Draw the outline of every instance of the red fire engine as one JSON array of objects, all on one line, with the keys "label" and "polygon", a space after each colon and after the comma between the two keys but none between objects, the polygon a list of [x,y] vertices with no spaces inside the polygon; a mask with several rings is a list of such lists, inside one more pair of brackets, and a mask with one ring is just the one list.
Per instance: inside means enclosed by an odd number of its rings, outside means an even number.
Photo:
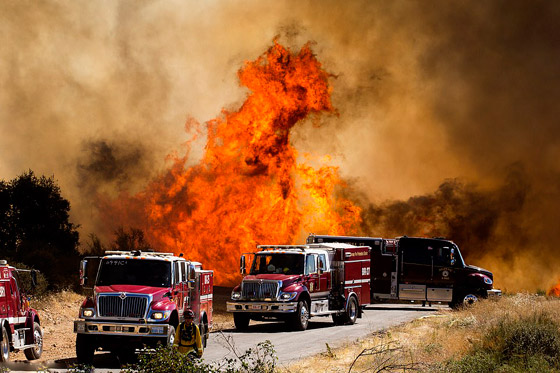
[{"label": "red fire engine", "polygon": [[[308,325],[308,319],[313,316],[331,316],[336,324],[353,324],[361,314],[362,307],[370,303],[370,250],[368,246],[359,247],[343,243],[322,244],[257,246],[259,250],[255,253],[249,274],[243,278],[243,282],[232,290],[231,301],[227,303],[227,310],[233,313],[236,328],[242,330],[248,327],[250,320],[276,319],[286,321],[296,330],[305,330]],[[245,274],[245,254],[241,258],[241,273]]]},{"label": "red fire engine", "polygon": [[35,271],[17,269],[8,265],[5,260],[0,260],[0,321],[2,329],[0,335],[0,361],[5,362],[9,360],[10,351],[23,350],[25,355],[28,360],[34,360],[41,357],[43,345],[43,335],[38,314],[36,310],[32,309],[29,304],[28,299],[23,292],[18,272],[30,272],[33,285],[36,281],[36,275]]},{"label": "red fire engine", "polygon": [[[116,352],[120,358],[129,359],[137,349],[154,346],[158,343],[173,344],[176,328],[183,319],[183,314],[186,309],[191,309],[195,315],[194,322],[198,324],[204,346],[212,327],[213,295],[213,270],[203,270],[201,263],[186,260],[182,255],[178,256],[168,253],[134,251],[130,252],[116,251],[107,251],[103,257],[87,257],[82,260],[80,268],[80,278],[82,286],[93,290],[93,295],[86,298],[80,308],[79,319],[74,322],[74,332],[77,333],[76,350],[78,361],[86,363],[92,363],[94,352],[98,349]],[[88,287],[88,271],[94,270],[95,281],[93,288]]]}]

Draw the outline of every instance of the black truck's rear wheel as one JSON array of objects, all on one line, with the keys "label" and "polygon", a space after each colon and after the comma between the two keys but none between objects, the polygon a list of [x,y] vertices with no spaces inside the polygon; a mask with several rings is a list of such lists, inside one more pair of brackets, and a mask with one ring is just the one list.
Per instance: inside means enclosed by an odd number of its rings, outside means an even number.
[{"label": "black truck's rear wheel", "polygon": [[37,322],[34,322],[33,331],[32,329],[33,335],[33,339],[34,347],[29,348],[24,350],[25,357],[29,360],[35,360],[40,358],[42,354],[43,346],[43,335],[42,330],[40,326]]},{"label": "black truck's rear wheel", "polygon": [[245,330],[247,329],[249,325],[250,319],[248,314],[240,313],[235,313],[233,314],[234,318],[234,323],[236,327],[237,330]]},{"label": "black truck's rear wheel", "polygon": [[94,344],[91,336],[82,334],[77,334],[76,343],[76,354],[78,362],[82,364],[92,364],[95,351],[96,347]]}]

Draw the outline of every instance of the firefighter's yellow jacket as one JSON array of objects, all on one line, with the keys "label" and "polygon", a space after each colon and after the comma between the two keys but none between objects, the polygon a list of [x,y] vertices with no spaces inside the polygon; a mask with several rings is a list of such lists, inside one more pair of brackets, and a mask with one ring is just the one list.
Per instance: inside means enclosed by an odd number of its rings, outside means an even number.
[{"label": "firefighter's yellow jacket", "polygon": [[193,351],[198,357],[202,357],[203,352],[203,348],[199,328],[192,322],[189,326],[184,322],[177,327],[175,336],[174,345],[177,346],[179,352],[187,354]]}]

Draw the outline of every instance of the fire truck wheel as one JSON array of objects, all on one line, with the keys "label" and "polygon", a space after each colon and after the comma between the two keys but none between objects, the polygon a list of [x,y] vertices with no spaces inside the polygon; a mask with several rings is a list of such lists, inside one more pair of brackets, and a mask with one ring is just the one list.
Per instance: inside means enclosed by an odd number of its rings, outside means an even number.
[{"label": "fire truck wheel", "polygon": [[456,298],[454,298],[450,305],[451,308],[458,309],[462,307],[467,307],[471,306],[478,301],[480,297],[478,294],[472,293],[464,293],[462,294]]},{"label": "fire truck wheel", "polygon": [[463,306],[468,307],[472,305],[477,302],[479,298],[478,295],[477,295],[473,293],[469,293],[469,294],[464,295],[463,299],[462,297],[462,302]]},{"label": "fire truck wheel", "polygon": [[201,334],[201,340],[203,348],[206,348],[207,344],[208,335],[207,334],[207,328],[206,324],[202,323],[199,326],[200,336]]},{"label": "fire truck wheel", "polygon": [[297,310],[293,317],[292,322],[292,326],[295,330],[302,331],[307,329],[309,317],[309,310],[308,305],[306,301],[300,300],[298,303]]},{"label": "fire truck wheel", "polygon": [[358,309],[358,304],[356,298],[352,296],[349,301],[346,313],[346,323],[350,325],[355,324],[358,314],[359,310]]},{"label": "fire truck wheel", "polygon": [[92,364],[95,351],[96,348],[92,341],[90,336],[82,334],[77,334],[76,341],[76,354],[78,362],[84,364]]},{"label": "fire truck wheel", "polygon": [[29,348],[24,350],[25,357],[29,360],[35,360],[40,358],[42,353],[43,347],[43,337],[42,330],[40,326],[37,322],[34,322],[33,331],[34,347]]},{"label": "fire truck wheel", "polygon": [[168,346],[172,346],[174,342],[175,338],[176,331],[174,326],[173,325],[169,325],[168,329],[168,333],[166,341],[166,343]]},{"label": "fire truck wheel", "polygon": [[233,314],[234,318],[234,323],[237,330],[245,330],[248,328],[250,320],[249,316],[247,314],[239,313],[235,313]]},{"label": "fire truck wheel", "polygon": [[8,333],[5,327],[2,327],[2,340],[0,343],[0,361],[3,362],[7,362],[9,359],[10,350],[9,339]]}]

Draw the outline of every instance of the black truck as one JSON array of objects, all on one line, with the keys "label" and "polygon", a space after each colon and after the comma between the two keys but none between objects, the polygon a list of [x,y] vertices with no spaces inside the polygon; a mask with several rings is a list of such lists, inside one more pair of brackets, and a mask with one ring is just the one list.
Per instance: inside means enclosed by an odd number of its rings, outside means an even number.
[{"label": "black truck", "polygon": [[307,239],[307,243],[322,243],[333,242],[346,243],[359,246],[369,246],[371,258],[371,299],[382,300],[388,300],[432,302],[445,302],[454,308],[461,305],[469,305],[475,302],[480,298],[495,297],[501,297],[501,291],[493,288],[493,274],[489,271],[478,267],[465,264],[463,258],[457,245],[452,241],[440,238],[422,238],[405,236],[393,239],[364,237],[317,235],[311,234]]}]

